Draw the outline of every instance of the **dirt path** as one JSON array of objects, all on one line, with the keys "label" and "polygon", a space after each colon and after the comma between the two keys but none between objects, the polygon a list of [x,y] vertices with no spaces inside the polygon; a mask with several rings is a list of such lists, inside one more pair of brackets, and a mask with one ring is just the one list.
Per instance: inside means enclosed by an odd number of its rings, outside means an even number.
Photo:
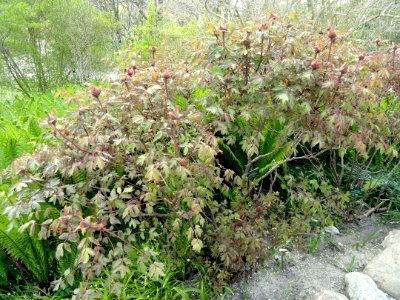
[{"label": "dirt path", "polygon": [[277,260],[267,263],[258,271],[253,274],[247,279],[233,286],[234,293],[226,299],[233,300],[245,299],[254,300],[273,300],[312,299],[317,292],[323,290],[331,290],[345,294],[344,275],[348,272],[361,271],[370,260],[382,250],[381,242],[390,230],[400,228],[400,222],[389,222],[384,224],[379,217],[373,216],[356,223],[347,224],[340,228],[340,235],[325,234],[324,239],[314,253],[302,253],[295,251],[288,252],[283,259],[283,264]]}]

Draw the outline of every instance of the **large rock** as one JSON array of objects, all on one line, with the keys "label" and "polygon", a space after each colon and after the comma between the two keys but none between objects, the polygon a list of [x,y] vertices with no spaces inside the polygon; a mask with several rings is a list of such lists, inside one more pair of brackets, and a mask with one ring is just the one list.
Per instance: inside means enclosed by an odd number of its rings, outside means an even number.
[{"label": "large rock", "polygon": [[319,292],[310,299],[311,300],[348,300],[348,299],[345,295],[332,291],[328,290],[324,290]]},{"label": "large rock", "polygon": [[379,254],[364,268],[364,273],[370,276],[374,280],[381,290],[385,291],[388,294],[397,299],[400,299],[400,242],[389,244],[389,246]]},{"label": "large rock", "polygon": [[375,283],[368,275],[358,272],[352,272],[345,275],[346,288],[347,294],[350,300],[386,300],[391,299],[385,293],[378,289]]},{"label": "large rock", "polygon": [[400,243],[400,230],[398,230],[396,229],[389,232],[389,233],[385,238],[382,243],[382,245],[385,249],[386,248],[397,243]]}]

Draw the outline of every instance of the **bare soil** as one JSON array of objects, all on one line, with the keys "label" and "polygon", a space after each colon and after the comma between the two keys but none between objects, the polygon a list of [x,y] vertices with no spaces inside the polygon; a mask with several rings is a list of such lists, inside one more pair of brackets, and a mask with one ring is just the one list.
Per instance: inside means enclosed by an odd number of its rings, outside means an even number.
[{"label": "bare soil", "polygon": [[373,215],[355,223],[346,224],[338,228],[341,234],[337,235],[325,234],[316,251],[302,252],[293,250],[285,254],[282,262],[278,259],[264,264],[257,272],[233,286],[234,293],[225,299],[232,300],[242,300],[246,299],[253,300],[297,300],[310,299],[320,290],[330,290],[345,294],[345,287],[344,276],[347,272],[362,271],[368,262],[383,249],[381,243],[390,230],[400,228],[399,222],[383,222],[381,218]]}]

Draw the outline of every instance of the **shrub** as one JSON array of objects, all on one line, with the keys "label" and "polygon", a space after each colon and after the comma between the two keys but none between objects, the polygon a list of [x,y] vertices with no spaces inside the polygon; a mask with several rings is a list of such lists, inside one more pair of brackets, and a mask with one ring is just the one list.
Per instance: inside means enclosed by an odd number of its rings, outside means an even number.
[{"label": "shrub", "polygon": [[398,99],[395,93],[398,89],[399,74],[397,45],[383,47],[381,41],[376,41],[376,51],[367,54],[346,37],[345,33],[338,33],[330,26],[325,34],[313,34],[311,23],[295,24],[296,14],[285,20],[270,12],[266,22],[247,26],[222,25],[209,27],[213,36],[198,46],[198,63],[202,65],[201,88],[207,92],[198,102],[213,127],[223,154],[219,159],[224,166],[233,170],[247,182],[246,195],[254,194],[256,186],[271,191],[280,190],[279,185],[287,182],[286,174],[305,160],[310,160],[308,167],[318,172],[322,169],[325,182],[336,188],[339,193],[347,191],[360,178],[353,173],[348,177],[349,170],[358,167],[365,168],[376,162],[375,168],[385,173],[398,173],[398,138],[396,133],[398,129]]},{"label": "shrub", "polygon": [[[44,122],[52,131],[55,138],[53,143],[38,150],[28,157],[18,159],[12,172],[15,183],[10,189],[6,211],[10,219],[17,220],[23,215],[28,215],[30,220],[20,230],[27,229],[44,239],[56,236],[59,241],[56,253],[58,260],[76,244],[78,249],[78,255],[74,265],[64,272],[65,279],[57,281],[55,288],[65,287],[65,281],[73,285],[74,273],[79,267],[85,281],[101,274],[104,268],[111,265],[112,278],[122,278],[129,273],[130,260],[128,254],[133,251],[140,253],[137,263],[141,271],[156,279],[164,275],[164,264],[157,261],[157,254],[153,249],[153,245],[160,245],[160,251],[178,253],[183,250],[186,254],[185,259],[199,253],[204,246],[204,233],[209,227],[211,217],[205,211],[214,211],[213,192],[221,187],[222,180],[213,159],[218,150],[216,139],[201,121],[201,115],[191,110],[189,105],[186,109],[173,105],[178,93],[184,93],[187,79],[184,72],[173,75],[163,66],[138,70],[134,78],[125,73],[124,86],[113,86],[100,92],[96,87],[91,89],[93,101],[87,106],[79,108],[69,119],[59,119],[50,115]],[[86,285],[82,285],[82,294],[90,295]],[[181,248],[182,235],[184,248],[189,244],[192,250]],[[51,208],[45,208],[43,204],[50,204]],[[54,211],[56,215],[49,216]]]},{"label": "shrub", "polygon": [[[87,298],[95,298],[96,292],[88,282],[98,277],[114,281],[124,280],[132,268],[156,281],[177,265],[185,266],[188,259],[204,265],[218,287],[242,270],[249,270],[267,255],[271,241],[280,242],[298,234],[315,230],[315,223],[322,226],[332,222],[331,214],[340,215],[350,202],[346,186],[351,181],[345,177],[345,162],[354,157],[366,163],[374,151],[391,160],[387,165],[391,172],[397,172],[397,100],[383,105],[381,100],[397,77],[396,61],[381,50],[366,57],[359,56],[362,52],[329,27],[327,35],[313,34],[309,24],[294,24],[271,13],[265,23],[246,27],[227,25],[211,28],[214,36],[197,44],[192,64],[171,60],[173,54],[152,48],[150,61],[127,66],[119,83],[90,88],[89,104],[81,107],[64,120],[50,115],[44,122],[54,134],[54,142],[43,147],[30,156],[19,159],[7,173],[13,183],[4,205],[10,220],[29,219],[19,230],[28,230],[42,239],[55,238],[58,242],[55,256],[59,259],[76,247],[77,255],[75,261],[54,284],[56,289],[74,286],[75,273],[78,269],[84,279],[74,293]],[[82,104],[88,96],[82,95]]]}]

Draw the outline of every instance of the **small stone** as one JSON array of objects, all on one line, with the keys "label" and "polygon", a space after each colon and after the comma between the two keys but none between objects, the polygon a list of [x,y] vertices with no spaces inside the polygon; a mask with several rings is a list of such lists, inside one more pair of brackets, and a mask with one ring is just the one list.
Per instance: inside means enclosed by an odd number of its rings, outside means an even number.
[{"label": "small stone", "polygon": [[[373,278],[379,287],[381,289],[390,295],[396,298],[396,299],[400,299],[400,242],[392,244],[380,253],[365,267],[364,272],[366,274]],[[388,239],[386,244],[390,244]]]},{"label": "small stone", "polygon": [[326,227],[325,226],[324,230],[326,233],[330,233],[332,235],[339,235],[340,233],[340,232],[335,226],[331,225]]},{"label": "small stone", "polygon": [[385,249],[386,248],[396,243],[399,243],[400,241],[400,230],[396,229],[389,232],[389,233],[385,238],[382,243],[382,245]]},{"label": "small stone", "polygon": [[310,299],[311,300],[348,300],[348,299],[345,295],[332,291],[328,290],[324,290],[319,292]]},{"label": "small stone", "polygon": [[378,289],[375,283],[368,275],[358,272],[352,272],[345,275],[346,288],[347,294],[350,300],[386,300],[390,299],[385,293]]}]

